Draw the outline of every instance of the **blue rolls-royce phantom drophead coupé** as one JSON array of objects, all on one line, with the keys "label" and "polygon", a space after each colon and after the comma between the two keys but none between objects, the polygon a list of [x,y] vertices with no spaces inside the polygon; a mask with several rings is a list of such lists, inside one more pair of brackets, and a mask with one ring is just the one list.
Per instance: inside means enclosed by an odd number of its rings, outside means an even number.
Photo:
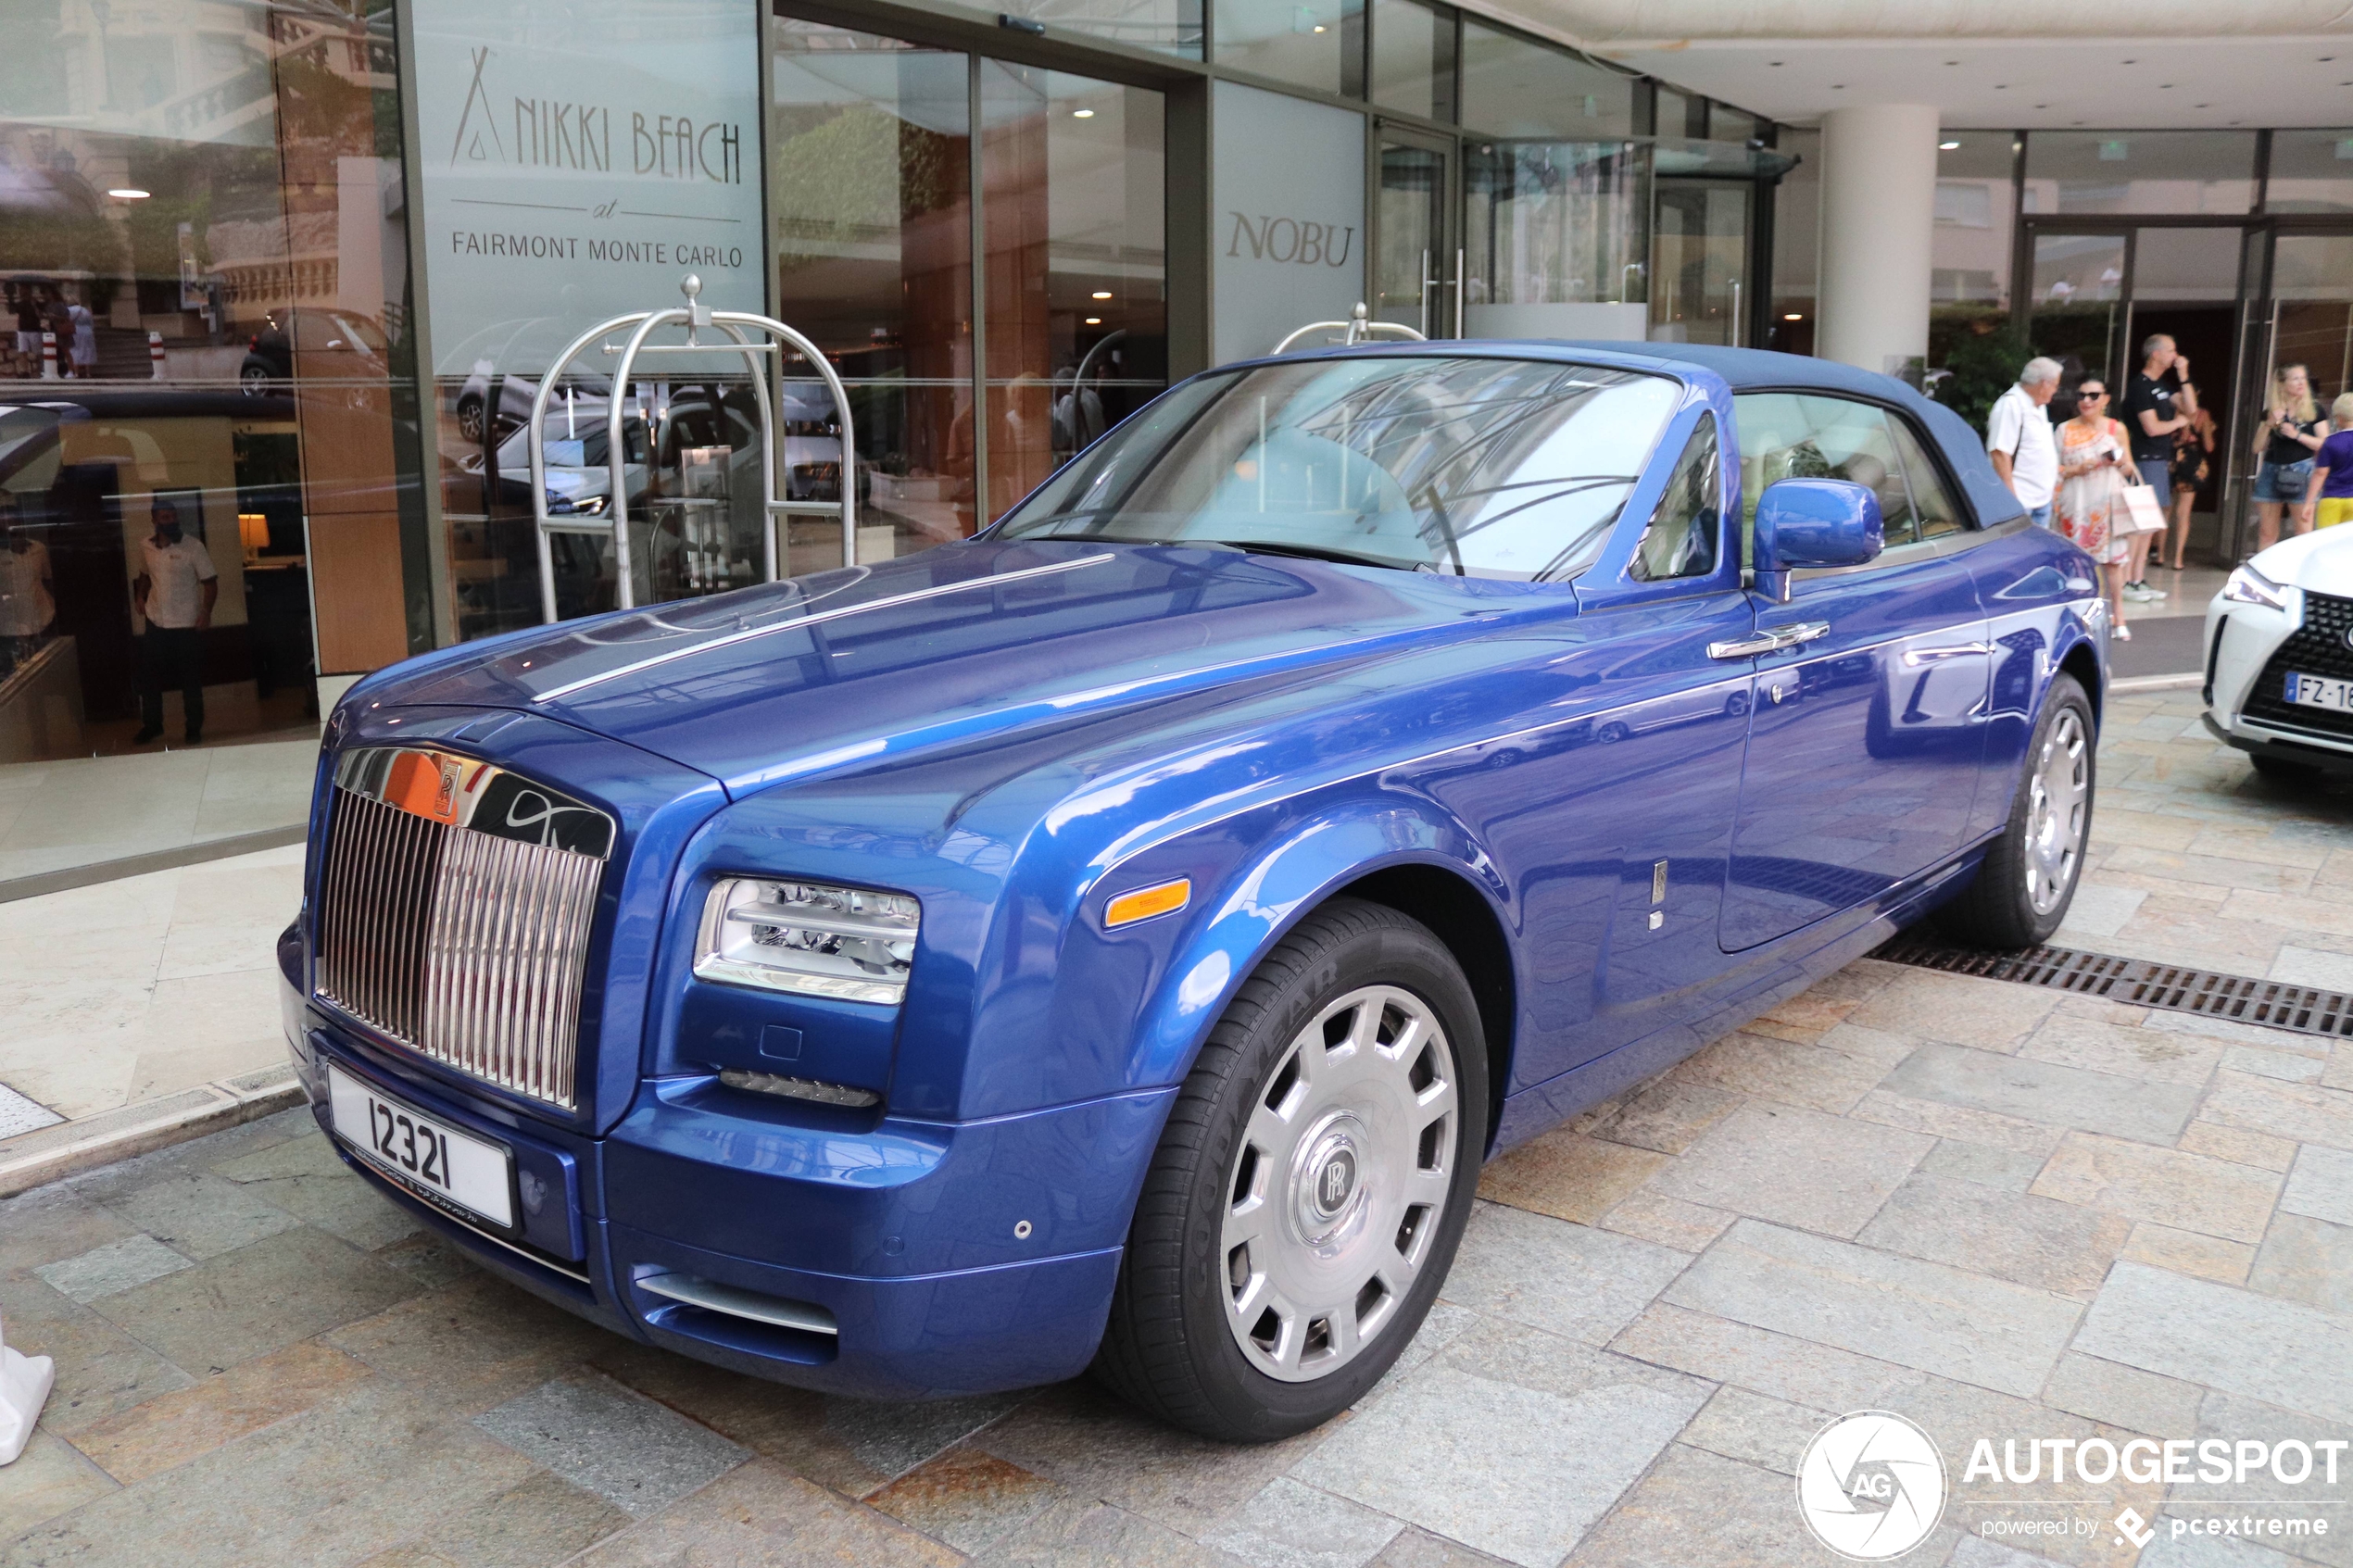
[{"label": "blue rolls-royce phantom drophead coup\u00e9", "polygon": [[1443,1283],[1485,1159],[1648,1077],[1932,911],[1957,939],[2024,946],[2052,932],[2073,893],[2091,811],[2107,631],[2089,558],[2024,518],[1961,421],[1885,377],[1755,351],[1486,342],[1385,345],[1239,364],[1182,382],[1088,449],[979,537],[905,558],[444,649],[366,679],[333,712],[322,748],[301,916],[281,941],[286,1026],[317,1114],[354,1168],[495,1273],[618,1333],[761,1377],[853,1395],[917,1398],[1031,1386],[1087,1370],[1171,1422],[1233,1439],[1277,1437],[1347,1407],[1399,1356]]}]

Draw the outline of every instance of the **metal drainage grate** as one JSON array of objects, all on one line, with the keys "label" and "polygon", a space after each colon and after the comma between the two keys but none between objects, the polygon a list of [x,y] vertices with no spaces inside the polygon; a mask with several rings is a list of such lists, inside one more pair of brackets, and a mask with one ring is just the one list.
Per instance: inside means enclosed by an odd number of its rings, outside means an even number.
[{"label": "metal drainage grate", "polygon": [[2184,1012],[2304,1034],[2353,1039],[2353,995],[2185,967],[2050,947],[2007,952],[1954,947],[1906,935],[1881,947],[1872,957],[1910,966],[2065,990],[2125,1004]]}]

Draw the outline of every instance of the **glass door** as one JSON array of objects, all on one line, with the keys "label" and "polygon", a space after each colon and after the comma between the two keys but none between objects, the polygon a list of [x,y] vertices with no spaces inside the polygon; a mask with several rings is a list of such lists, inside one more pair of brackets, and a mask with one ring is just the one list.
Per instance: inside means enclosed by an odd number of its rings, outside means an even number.
[{"label": "glass door", "polygon": [[1747,344],[1749,249],[1755,186],[1747,181],[1658,179],[1652,248],[1649,340],[1739,346]]},{"label": "glass door", "polygon": [[2130,262],[2130,232],[2050,232],[2038,230],[2032,234],[2031,285],[2026,300],[2028,335],[2037,353],[2059,360],[2066,369],[2061,390],[2066,394],[2086,373],[2113,379],[2122,375],[2126,316],[2126,282]]},{"label": "glass door", "polygon": [[1457,160],[1453,141],[1383,124],[1379,129],[1374,290],[1369,310],[1374,319],[1409,326],[1433,339],[1460,334],[1462,257],[1455,230]]},{"label": "glass door", "polygon": [[[2353,232],[2250,233],[2246,312],[2235,406],[2240,432],[2257,431],[2275,373],[2284,366],[2305,366],[2315,399],[2324,411],[2336,395],[2353,388]],[[2225,518],[2225,559],[2234,562],[2254,551],[2257,534],[2246,481],[2254,471],[2257,460],[2252,440],[2243,435],[2234,445],[2234,471],[2243,481],[2234,484]],[[2258,286],[2259,252],[2267,243],[2271,248],[2268,283]]]}]

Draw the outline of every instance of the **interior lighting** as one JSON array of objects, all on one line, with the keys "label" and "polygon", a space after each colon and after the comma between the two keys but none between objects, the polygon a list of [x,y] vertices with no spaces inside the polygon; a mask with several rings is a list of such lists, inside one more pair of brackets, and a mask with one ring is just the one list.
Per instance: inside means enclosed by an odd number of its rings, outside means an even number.
[{"label": "interior lighting", "polygon": [[1084,318],[1084,324],[1090,326],[1098,326],[1101,324],[1101,318],[1098,317]]},{"label": "interior lighting", "polygon": [[1094,118],[1096,111],[1091,108],[1083,107],[1073,111],[1073,119],[1085,119]]},{"label": "interior lighting", "polygon": [[1313,32],[1318,34],[1324,33],[1327,30],[1325,24],[1316,24],[1312,28]]},{"label": "interior lighting", "polygon": [[1961,145],[1959,140],[1945,140],[1938,144],[1939,150],[1944,151],[1958,150]]},{"label": "interior lighting", "polygon": [[1093,291],[1090,296],[1094,299],[1101,301],[1113,299],[1114,295],[1112,291]]},{"label": "interior lighting", "polygon": [[1788,321],[1799,321],[1804,320],[1803,312],[1791,312],[1785,314],[1783,319]]},{"label": "interior lighting", "polygon": [[151,193],[144,189],[132,187],[110,188],[106,194],[110,197],[122,200],[142,200],[150,198]]}]

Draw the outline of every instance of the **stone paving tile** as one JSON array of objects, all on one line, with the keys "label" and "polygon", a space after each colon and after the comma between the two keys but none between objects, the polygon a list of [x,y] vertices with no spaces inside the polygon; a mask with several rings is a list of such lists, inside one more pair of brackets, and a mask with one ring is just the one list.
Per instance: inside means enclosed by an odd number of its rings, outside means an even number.
[{"label": "stone paving tile", "polygon": [[1805,1406],[1840,1411],[1873,1407],[1902,1379],[1904,1370],[1886,1361],[1662,1301],[1649,1308],[1610,1344],[1616,1353]]},{"label": "stone paving tile", "polygon": [[2296,1214],[2283,1213],[2275,1217],[2245,1280],[2254,1291],[2304,1302],[2353,1317],[2353,1227]]},{"label": "stone paving tile", "polygon": [[2071,1351],[2061,1357],[2040,1396],[2045,1404],[2127,1432],[2161,1437],[2185,1436],[2195,1428],[2204,1389],[2195,1384]]},{"label": "stone paving tile", "polygon": [[2145,1220],[2133,1226],[2132,1236],[2120,1256],[2158,1267],[2232,1285],[2244,1284],[2257,1253],[2254,1245],[2179,1230]]},{"label": "stone paving tile", "polygon": [[1601,1228],[1687,1252],[1699,1252],[1715,1240],[1736,1216],[1654,1192],[1636,1192],[1613,1208],[1600,1222]]},{"label": "stone paving tile", "polygon": [[2187,1123],[2196,1103],[2196,1090],[2187,1085],[2157,1083],[1953,1046],[1931,1045],[1913,1054],[1887,1076],[1883,1092],[1972,1109],[2032,1123],[2171,1144]]},{"label": "stone paving tile", "polygon": [[1659,1153],[1556,1130],[1520,1147],[1486,1166],[1479,1180],[1479,1195],[1492,1201],[1589,1225],[1643,1184],[1668,1158]]},{"label": "stone paving tile", "polygon": [[1055,1502],[995,1547],[973,1560],[977,1568],[1025,1568],[1033,1564],[1064,1568],[1239,1568],[1238,1560],[1158,1523],[1110,1504],[1073,1498]]},{"label": "stone paving tile", "polygon": [[195,1266],[191,1260],[147,1235],[139,1234],[106,1245],[81,1255],[35,1269],[33,1273],[74,1302],[84,1305]]},{"label": "stone paving tile", "polygon": [[961,1559],[952,1549],[768,1461],[756,1460],[728,1473],[679,1504],[615,1535],[573,1561],[581,1568],[681,1568],[686,1564],[856,1564],[860,1568],[952,1568]]},{"label": "stone paving tile", "polygon": [[2126,1220],[2044,1198],[2007,1193],[1971,1183],[1914,1173],[1856,1238],[1864,1245],[1986,1274],[1991,1277],[2089,1299],[2133,1228]]},{"label": "stone paving tile", "polygon": [[[1329,1436],[1372,1416],[1351,1417],[1278,1442],[1247,1447],[1221,1444],[1176,1431],[1132,1409],[1089,1383],[1076,1382],[1047,1389],[982,1432],[973,1445],[1061,1486],[1076,1498],[1110,1503],[1139,1518],[1189,1537],[1209,1529]],[[1386,1394],[1372,1409],[1384,1410],[1396,1396]]]},{"label": "stone paving tile", "polygon": [[371,1557],[359,1568],[542,1568],[564,1562],[630,1525],[630,1516],[608,1502],[548,1473],[539,1473],[508,1491],[436,1524],[426,1539]]},{"label": "stone paving tile", "polygon": [[1595,1128],[1595,1135],[1614,1142],[1669,1154],[1680,1154],[1710,1127],[1740,1104],[1740,1096],[1668,1076],[1654,1081]]},{"label": "stone paving tile", "polygon": [[40,1189],[0,1201],[0,1275],[28,1271],[82,1254],[136,1234],[136,1228],[105,1209],[61,1185]]},{"label": "stone paving tile", "polygon": [[1711,1208],[1849,1237],[1861,1229],[1933,1144],[1927,1135],[1858,1123],[1802,1109],[1751,1101],[1714,1126],[1680,1158],[1651,1180],[1652,1190]]},{"label": "stone paving tile", "polygon": [[2278,1205],[2284,1212],[2353,1225],[2353,1153],[2319,1147],[2303,1148],[2290,1171]]},{"label": "stone paving tile", "polygon": [[1394,1395],[1336,1434],[1291,1472],[1303,1481],[1527,1568],[1553,1568],[1697,1411],[1705,1394],[1670,1392],[1635,1381],[1602,1383],[1566,1397],[1459,1371],[1451,1353],[1421,1369]]},{"label": "stone paving tile", "polygon": [[1907,969],[1899,979],[1847,1016],[1846,1022],[1910,1036],[1919,1040],[1969,1046],[1985,1051],[2004,1052],[2019,1045],[2056,1006],[2061,993],[1973,977]]},{"label": "stone paving tile", "polygon": [[1947,1140],[1979,1144],[2032,1157],[2038,1167],[2057,1147],[2064,1129],[1999,1113],[1929,1099],[1919,1099],[1880,1089],[1866,1097],[1852,1114],[1855,1120],[1925,1133]]},{"label": "stone paving tile", "polygon": [[74,1435],[76,1446],[119,1482],[128,1485],[176,1466],[252,1432],[309,1409],[370,1376],[368,1367],[315,1341],[306,1341],[281,1352],[248,1361],[183,1390],[165,1394],[84,1427]]},{"label": "stone paving tile", "polygon": [[378,1311],[415,1293],[415,1282],[321,1232],[306,1227],[270,1237],[97,1302],[94,1311],[197,1375],[282,1349],[306,1337]]},{"label": "stone paving tile", "polygon": [[202,1170],[182,1170],[112,1200],[107,1206],[128,1222],[192,1260],[202,1261],[299,1225],[303,1221],[271,1203],[246,1186]]},{"label": "stone paving tile", "polygon": [[2051,939],[2054,945],[2073,946],[2114,936],[2137,911],[2149,894],[2147,889],[2079,883],[2062,923]]},{"label": "stone paving tile", "polygon": [[[1863,998],[1858,996],[1831,995],[1820,985],[1775,1004],[1748,1027],[1760,1033],[1780,1032],[1777,1037],[1811,1041],[1819,1038],[1823,1033],[1843,1022]],[[1765,1024],[1773,1025],[1773,1031],[1759,1028]]]},{"label": "stone paving tile", "polygon": [[1443,1293],[1447,1299],[1486,1314],[1516,1321],[1596,1345],[1604,1344],[1690,1263],[1689,1255],[1642,1241],[1500,1206],[1483,1204],[1475,1210]]},{"label": "stone paving tile", "polygon": [[2200,1118],[2241,1129],[2353,1152],[2353,1093],[2322,1087],[2290,1085],[2221,1070],[2199,1111]]},{"label": "stone paving tile", "polygon": [[2207,1083],[2225,1047],[2203,1037],[2112,1023],[2057,1010],[2020,1047],[2020,1057],[2128,1078],[2197,1087]]},{"label": "stone paving tile", "polygon": [[424,1226],[406,1211],[384,1198],[344,1164],[327,1137],[314,1126],[308,1133],[256,1153],[212,1167],[220,1175],[238,1184],[248,1184],[266,1201],[362,1248],[372,1250],[421,1232]]},{"label": "stone paving tile", "polygon": [[2148,1220],[2176,1229],[2247,1243],[2259,1241],[2284,1181],[2277,1174],[2223,1160],[2120,1138],[2070,1132],[2031,1189],[2033,1195],[2107,1210],[2133,1220]]},{"label": "stone paving tile", "polygon": [[[2102,861],[2100,870],[2144,873],[2219,887],[2301,895],[2309,891],[2314,872],[2312,865],[2300,867],[2211,853],[2167,851],[2138,845],[2124,845],[2113,849]],[[2198,840],[2211,839],[2212,830],[2196,835]]]},{"label": "stone paving tile", "polygon": [[637,1518],[649,1516],[749,1460],[752,1456],[721,1436],[602,1376],[591,1374],[549,1382],[472,1418],[477,1428],[560,1477]]},{"label": "stone paving tile", "polygon": [[1055,1483],[977,1448],[958,1446],[932,1458],[866,1498],[867,1505],[966,1554],[979,1554],[1069,1494]]},{"label": "stone paving tile", "polygon": [[1886,1074],[1885,1065],[1818,1045],[1772,1038],[1743,1032],[1715,1042],[1674,1069],[1675,1077],[1721,1089],[1835,1114],[1848,1111]]},{"label": "stone paving tile", "polygon": [[2186,1152],[2202,1154],[2265,1170],[2284,1173],[2290,1170],[2297,1156],[2299,1147],[2295,1141],[2199,1119],[2185,1128],[2176,1147]]},{"label": "stone paving tile", "polygon": [[[1746,1568],[1831,1568],[1846,1562],[1822,1548],[1793,1517],[1789,1476],[1676,1443],[1661,1458],[1657,1466],[1567,1560],[1567,1568],[1692,1568],[1698,1564],[1740,1564]],[[1947,1527],[1916,1549],[1922,1560],[1934,1563],[1948,1550],[1955,1533]]]},{"label": "stone paving tile", "polygon": [[1680,1436],[1679,1442],[1793,1477],[1807,1444],[1836,1415],[1729,1386],[1720,1388]]},{"label": "stone paving tile", "polygon": [[5,1542],[115,1490],[117,1484],[65,1439],[37,1427],[21,1453],[5,1468],[0,1468],[0,1542]]},{"label": "stone paving tile", "polygon": [[50,1356],[56,1364],[55,1384],[41,1420],[44,1428],[68,1436],[114,1413],[193,1383],[189,1374],[93,1311],[70,1302],[36,1278],[0,1276],[0,1315],[9,1346],[26,1354]]},{"label": "stone paving tile", "polygon": [[2284,944],[2266,973],[2265,978],[2332,991],[2353,992],[2353,957],[2341,952],[2291,944]]},{"label": "stone paving tile", "polygon": [[1501,1560],[1416,1528],[1407,1527],[1376,1561],[1376,1568],[1493,1568]]},{"label": "stone paving tile", "polygon": [[2222,913],[2228,919],[2265,922],[2281,927],[2319,931],[2340,936],[2353,936],[2353,909],[2341,900],[2293,897],[2285,894],[2242,889],[2234,892],[2223,906]]},{"label": "stone paving tile", "polygon": [[1286,1477],[1279,1477],[1202,1538],[1202,1542],[1255,1568],[1361,1568],[1386,1549],[1404,1526],[1401,1521]]},{"label": "stone paving tile", "polygon": [[2041,1386],[2076,1324],[2080,1308],[2048,1294],[1938,1264],[1896,1258],[1856,1245],[1743,1220],[1666,1292],[1667,1301],[2005,1392],[2029,1396]]},{"label": "stone paving tile", "polygon": [[322,1336],[323,1343],[430,1397],[451,1416],[472,1416],[547,1382],[605,1348],[613,1336],[489,1275],[472,1273],[438,1289],[415,1295],[385,1310],[334,1327]]},{"label": "stone paving tile", "polygon": [[107,1568],[252,1568],[256,1564],[347,1562],[418,1537],[440,1520],[458,1516],[528,1480],[534,1467],[520,1456],[463,1424],[448,1423],[414,1397],[372,1380],[327,1403],[128,1488],[110,1493],[0,1548],[0,1568],[48,1568],[66,1563],[105,1564]]},{"label": "stone paving tile", "polygon": [[2072,1348],[2091,1355],[2333,1420],[2353,1422],[2353,1360],[2313,1356],[2314,1346],[2353,1343],[2353,1317],[2191,1278],[2135,1263],[2120,1262],[2089,1310]]},{"label": "stone paving tile", "polygon": [[1944,1137],[1921,1160],[1919,1172],[1990,1187],[2007,1193],[2024,1194],[2041,1170],[2046,1157]]},{"label": "stone paving tile", "polygon": [[2234,1045],[2222,1051],[2221,1064],[2235,1072],[2292,1083],[2318,1084],[2328,1061],[2326,1052],[2303,1052],[2276,1046]]}]

